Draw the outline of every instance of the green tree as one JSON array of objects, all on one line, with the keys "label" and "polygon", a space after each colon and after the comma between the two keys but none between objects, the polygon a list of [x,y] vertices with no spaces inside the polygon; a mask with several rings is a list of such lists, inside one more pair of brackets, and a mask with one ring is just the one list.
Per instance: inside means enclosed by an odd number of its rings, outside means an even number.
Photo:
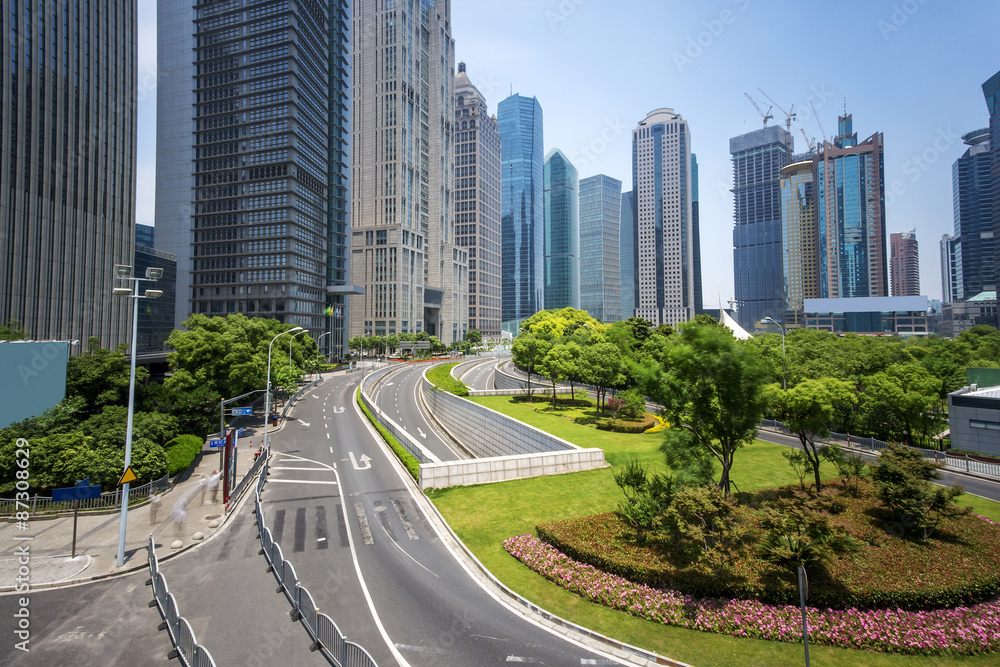
[{"label": "green tree", "polygon": [[[82,397],[85,402],[85,412],[89,414],[99,413],[104,407],[111,405],[124,405],[128,403],[128,394],[131,372],[130,358],[124,354],[125,345],[121,345],[115,352],[102,348],[98,339],[93,337],[89,340],[88,351],[84,354],[71,356],[67,363],[66,397]],[[148,370],[141,366],[136,367],[136,385],[140,385],[148,379]]]},{"label": "green tree", "polygon": [[626,500],[618,504],[618,514],[636,530],[636,537],[640,542],[644,541],[646,531],[653,529],[660,521],[663,514],[670,505],[674,491],[673,478],[668,474],[658,473],[650,475],[647,469],[636,459],[631,459],[623,466],[615,470],[614,477],[616,483],[622,490]]},{"label": "green tree", "polygon": [[912,364],[895,364],[866,378],[864,384],[863,408],[869,425],[874,431],[873,435],[884,440],[895,440],[911,446],[915,444],[915,436],[920,435],[927,437],[937,434],[943,424],[943,417],[937,408],[940,379],[933,377],[923,366]]},{"label": "green tree", "polygon": [[482,336],[480,332],[474,329],[472,329],[467,332],[465,336],[465,340],[473,344],[480,344],[482,341]]},{"label": "green tree", "polygon": [[728,497],[730,493],[730,474],[736,452],[745,445],[753,442],[764,408],[763,384],[765,373],[752,347],[741,345],[727,329],[714,325],[694,322],[681,325],[679,342],[671,346],[664,363],[647,359],[639,369],[645,394],[664,407],[664,413],[673,427],[688,431],[693,437],[690,444],[709,451],[722,467],[719,486]]},{"label": "green tree", "polygon": [[859,545],[843,528],[832,526],[827,515],[812,508],[793,503],[785,503],[777,509],[767,508],[761,526],[763,534],[756,551],[765,559],[778,564],[800,566],[808,570],[811,566],[828,562],[835,553],[841,553],[858,549]]},{"label": "green tree", "polygon": [[537,365],[540,372],[549,377],[552,384],[552,408],[556,408],[556,385],[571,376],[576,370],[576,362],[570,346],[559,342],[548,349]]},{"label": "green tree", "polygon": [[806,460],[806,470],[813,473],[817,492],[822,490],[820,470],[820,451],[815,439],[829,437],[829,427],[839,410],[856,404],[857,400],[852,386],[844,381],[833,378],[824,378],[816,380],[806,380],[786,391],[782,390],[777,384],[770,385],[765,392],[770,403],[784,422],[787,428],[799,438]]},{"label": "green tree", "polygon": [[914,534],[927,540],[944,519],[962,513],[953,500],[964,492],[962,486],[957,484],[948,488],[931,484],[940,477],[940,465],[923,457],[919,450],[890,444],[881,454],[877,463],[873,466],[871,475],[876,487],[876,495],[896,519],[899,532]]},{"label": "green tree", "polygon": [[538,336],[530,335],[520,335],[514,342],[511,349],[514,362],[519,366],[526,369],[528,373],[527,396],[531,397],[531,375],[536,366],[540,364],[551,346],[548,341]]},{"label": "green tree", "polygon": [[602,342],[588,346],[583,349],[579,364],[581,379],[597,388],[598,410],[603,411],[603,403],[609,388],[620,386],[626,381],[624,373],[625,368],[622,353],[619,347],[609,342]]},{"label": "green tree", "polygon": [[24,340],[28,338],[28,335],[22,324],[16,319],[11,319],[5,324],[0,324],[0,341]]}]

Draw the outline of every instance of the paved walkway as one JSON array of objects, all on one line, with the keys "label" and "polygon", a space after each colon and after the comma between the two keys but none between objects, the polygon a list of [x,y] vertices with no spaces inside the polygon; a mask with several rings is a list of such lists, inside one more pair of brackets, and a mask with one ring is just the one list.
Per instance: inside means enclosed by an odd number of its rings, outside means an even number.
[{"label": "paved walkway", "polygon": [[[52,585],[62,585],[97,579],[148,567],[147,545],[150,534],[154,536],[158,556],[162,560],[172,554],[197,544],[218,530],[225,518],[221,479],[214,501],[212,492],[206,488],[203,493],[201,483],[221,467],[219,449],[212,449],[206,446],[191,468],[177,476],[170,489],[160,495],[159,507],[150,502],[128,509],[124,562],[120,568],[116,565],[121,519],[120,511],[99,514],[80,512],[76,531],[76,557],[72,558],[74,520],[72,515],[47,518],[43,515],[30,516],[27,531],[19,530],[13,520],[0,521],[0,595],[13,590],[19,569],[17,550],[27,544],[30,555],[30,585],[32,589]],[[244,428],[244,436],[238,440],[237,480],[252,466],[254,452],[258,450],[263,440],[263,427],[258,425],[255,429]],[[178,508],[183,508],[183,523],[178,523],[175,519]]]}]

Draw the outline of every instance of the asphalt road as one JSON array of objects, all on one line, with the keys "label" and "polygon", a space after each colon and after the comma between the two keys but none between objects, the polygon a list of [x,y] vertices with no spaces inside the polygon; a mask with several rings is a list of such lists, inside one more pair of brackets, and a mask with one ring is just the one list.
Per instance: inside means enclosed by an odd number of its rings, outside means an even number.
[{"label": "asphalt road", "polygon": [[262,499],[265,519],[286,556],[295,567],[300,583],[311,591],[320,610],[330,615],[348,638],[363,645],[380,665],[498,665],[516,662],[548,665],[618,664],[608,656],[601,655],[546,630],[527,617],[511,610],[470,575],[447,547],[446,540],[424,508],[424,501],[381,443],[377,443],[364,417],[352,406],[359,375],[333,377],[299,401],[292,420],[273,441],[274,459]]},{"label": "asphalt road", "polygon": [[460,374],[460,380],[466,384],[470,389],[479,390],[486,390],[495,389],[494,380],[495,370],[498,358],[492,355],[487,357],[483,357],[471,362],[467,362],[457,367]]}]

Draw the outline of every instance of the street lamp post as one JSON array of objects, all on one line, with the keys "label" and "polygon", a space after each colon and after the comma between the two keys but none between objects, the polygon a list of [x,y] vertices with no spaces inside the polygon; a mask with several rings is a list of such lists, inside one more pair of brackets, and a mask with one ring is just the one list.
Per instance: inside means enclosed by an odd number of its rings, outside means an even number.
[{"label": "street lamp post", "polygon": [[[137,337],[138,299],[150,299],[162,296],[162,290],[145,290],[143,295],[139,294],[139,282],[154,282],[162,277],[162,268],[150,267],[146,269],[145,278],[132,277],[132,265],[116,265],[116,278],[132,282],[132,287],[117,287],[113,289],[113,295],[127,297],[133,299],[130,375],[129,394],[124,466],[127,471],[131,462],[136,357]],[[123,486],[119,539],[116,564],[119,568],[123,565],[126,533],[130,483],[126,482]]]},{"label": "street lamp post", "polygon": [[268,450],[268,426],[271,419],[270,408],[270,378],[271,356],[272,347],[275,340],[282,335],[297,331],[304,331],[303,327],[296,327],[280,333],[273,337],[269,345],[268,351],[267,374],[265,396],[265,409],[264,440],[264,449]]},{"label": "street lamp post", "polygon": [[[320,335],[317,341],[317,355],[320,356],[320,348],[321,350],[320,343],[324,336],[331,335],[332,332],[328,331]],[[329,357],[327,354],[326,359],[327,363],[329,363]]]},{"label": "street lamp post", "polygon": [[292,367],[292,359],[291,352],[292,340],[299,335],[306,333],[308,332],[304,328],[301,332],[294,334],[289,341],[289,369],[293,368]]},{"label": "street lamp post", "polygon": [[785,345],[785,330],[782,324],[778,322],[769,316],[762,321],[769,321],[777,325],[781,329],[782,343],[783,375],[783,390],[787,390],[786,368]]}]

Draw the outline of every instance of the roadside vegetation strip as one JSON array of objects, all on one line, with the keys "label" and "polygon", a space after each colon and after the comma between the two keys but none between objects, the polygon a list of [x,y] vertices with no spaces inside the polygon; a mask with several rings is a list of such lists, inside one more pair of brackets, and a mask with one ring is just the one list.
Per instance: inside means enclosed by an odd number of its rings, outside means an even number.
[{"label": "roadside vegetation strip", "polygon": [[[796,605],[768,605],[757,601],[698,598],[633,582],[572,559],[532,535],[522,535],[505,540],[504,547],[513,557],[547,579],[596,603],[661,623],[696,630],[786,642],[801,642],[801,609]],[[922,655],[948,654],[973,655],[1000,650],[1000,602],[995,601],[964,608],[912,612],[897,610],[832,610],[807,607],[811,642],[840,647]]]},{"label": "roadside vegetation strip", "polygon": [[435,386],[440,389],[459,396],[468,396],[469,392],[468,386],[451,376],[451,371],[459,362],[439,365],[427,371],[426,375],[428,380]]},{"label": "roadside vegetation strip", "polygon": [[356,399],[357,403],[363,412],[402,463],[407,469],[415,480],[419,480],[419,463],[415,457],[401,445],[395,437],[378,422],[361,399],[360,388],[356,392]]},{"label": "roadside vegetation strip", "polygon": [[167,459],[168,468],[167,472],[171,477],[187,469],[202,450],[204,443],[203,438],[195,435],[179,435],[165,444],[164,449]]}]

